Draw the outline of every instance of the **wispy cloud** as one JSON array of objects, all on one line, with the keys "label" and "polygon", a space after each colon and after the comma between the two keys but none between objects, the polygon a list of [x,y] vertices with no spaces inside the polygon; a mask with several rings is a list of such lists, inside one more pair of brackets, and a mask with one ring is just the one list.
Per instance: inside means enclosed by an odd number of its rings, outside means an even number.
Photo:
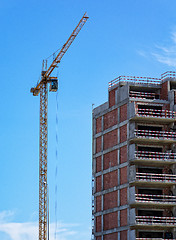
[{"label": "wispy cloud", "polygon": [[[15,215],[13,211],[2,211],[4,212],[0,212],[0,237],[1,239],[1,234],[5,234],[9,240],[34,240],[38,239],[38,223],[36,222],[22,222],[24,223],[15,222],[11,221],[11,217]],[[57,227],[56,236],[56,240],[63,240],[78,239],[82,239],[79,237],[85,235],[85,239],[89,239],[89,233],[87,232],[81,232],[81,233],[77,230],[76,230],[79,225],[79,224],[68,224],[60,222]],[[55,223],[51,223],[50,226],[50,240],[55,240]]]},{"label": "wispy cloud", "polygon": [[171,32],[170,36],[167,42],[167,44],[165,43],[156,44],[154,49],[149,52],[141,50],[139,50],[137,51],[140,56],[147,57],[154,57],[154,59],[161,63],[165,64],[171,67],[176,67],[176,28],[175,30]]}]

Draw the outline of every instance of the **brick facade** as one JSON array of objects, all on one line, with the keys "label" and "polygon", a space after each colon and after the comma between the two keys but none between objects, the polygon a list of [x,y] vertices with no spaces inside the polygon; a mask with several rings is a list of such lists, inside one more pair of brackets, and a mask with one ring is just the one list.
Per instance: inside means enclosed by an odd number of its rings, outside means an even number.
[{"label": "brick facade", "polygon": [[104,115],[104,130],[105,130],[117,124],[117,109],[114,110]]},{"label": "brick facade", "polygon": [[108,153],[104,154],[104,158],[103,167],[104,170],[109,168],[112,167],[116,166],[117,164],[117,156],[118,158],[117,154],[118,154],[117,150],[113,150],[115,151],[112,151]]},{"label": "brick facade", "polygon": [[127,120],[127,104],[123,105],[120,107],[120,122],[122,122],[126,120]]},{"label": "brick facade", "polygon": [[104,145],[103,149],[105,150],[114,146],[117,145],[117,129],[114,130],[105,134],[104,133],[104,138],[103,147]]},{"label": "brick facade", "polygon": [[103,228],[104,226],[103,230],[109,230],[114,228],[117,227],[118,218],[117,216],[117,212],[113,212],[113,213],[104,214],[103,219]]},{"label": "brick facade", "polygon": [[104,195],[104,204],[103,202],[104,210],[105,210],[117,207],[117,203],[118,195],[117,191],[115,191],[105,194]]},{"label": "brick facade", "polygon": [[117,175],[117,170],[115,171],[104,174],[103,181],[104,190],[115,187],[116,185],[117,187],[117,180],[118,182]]}]

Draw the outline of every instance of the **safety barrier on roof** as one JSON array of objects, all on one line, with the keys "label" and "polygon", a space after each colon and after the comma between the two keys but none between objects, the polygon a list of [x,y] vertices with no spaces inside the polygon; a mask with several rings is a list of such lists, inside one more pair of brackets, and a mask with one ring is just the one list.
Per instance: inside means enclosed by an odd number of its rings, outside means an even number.
[{"label": "safety barrier on roof", "polygon": [[166,72],[162,74],[161,73],[161,78],[142,77],[130,76],[120,76],[109,82],[109,89],[118,83],[123,82],[127,82],[141,84],[151,84],[160,85],[164,79],[169,78],[176,78],[176,72],[174,71],[168,71]]},{"label": "safety barrier on roof", "polygon": [[168,71],[162,74],[161,75],[161,80],[163,80],[167,78],[176,78],[176,72],[174,71]]},{"label": "safety barrier on roof", "polygon": [[109,82],[109,88],[110,88],[117,84],[117,83],[124,82],[128,82],[142,84],[152,84],[159,85],[161,83],[161,79],[157,78],[145,77],[127,76],[119,76],[119,77]]}]

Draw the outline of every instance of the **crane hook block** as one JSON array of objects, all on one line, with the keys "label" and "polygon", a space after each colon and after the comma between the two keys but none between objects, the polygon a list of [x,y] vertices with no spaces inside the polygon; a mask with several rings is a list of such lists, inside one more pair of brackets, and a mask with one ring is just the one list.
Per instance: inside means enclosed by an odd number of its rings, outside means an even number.
[{"label": "crane hook block", "polygon": [[49,91],[52,92],[56,92],[58,89],[58,79],[55,77],[50,77],[49,82],[50,82]]}]

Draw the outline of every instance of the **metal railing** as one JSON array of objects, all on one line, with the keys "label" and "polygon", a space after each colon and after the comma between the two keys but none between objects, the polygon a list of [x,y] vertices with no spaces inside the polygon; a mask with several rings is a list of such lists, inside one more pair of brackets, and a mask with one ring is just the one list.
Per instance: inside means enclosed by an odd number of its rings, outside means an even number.
[{"label": "metal railing", "polygon": [[160,95],[155,93],[143,92],[130,91],[129,93],[129,97],[132,98],[148,99],[152,99],[152,100],[156,99],[160,99],[159,98]]},{"label": "metal railing", "polygon": [[[167,239],[163,238],[136,238],[136,240],[168,240],[168,237]],[[172,240],[176,240],[176,239],[169,239]]]},{"label": "metal railing", "polygon": [[117,84],[118,83],[123,82],[127,82],[141,84],[152,84],[159,85],[161,83],[161,79],[157,78],[145,77],[127,76],[118,76],[120,77],[116,78],[113,80],[109,82],[109,88],[110,88]]},{"label": "metal railing", "polygon": [[147,159],[152,160],[163,161],[167,161],[171,160],[172,161],[176,161],[176,153],[161,152],[157,152],[141,151],[135,151],[135,160],[136,158],[141,159]]},{"label": "metal railing", "polygon": [[120,76],[109,82],[109,89],[118,83],[123,82],[127,82],[141,84],[149,84],[160,85],[165,78],[176,78],[176,72],[172,71],[168,71],[166,72],[162,74],[161,73],[161,78],[142,77],[130,76]]},{"label": "metal railing", "polygon": [[162,184],[162,182],[166,183],[164,182],[173,183],[171,182],[175,183],[176,181],[176,175],[170,174],[164,174],[148,173],[144,173],[136,172],[136,180],[139,181],[155,182],[161,182]]},{"label": "metal railing", "polygon": [[159,195],[143,194],[135,194],[135,198],[136,202],[147,203],[155,203],[170,204],[176,204],[176,196],[164,195]]},{"label": "metal railing", "polygon": [[176,116],[176,112],[167,110],[163,110],[151,109],[138,109],[136,114],[139,116],[148,117],[166,118],[175,118]]},{"label": "metal railing", "polygon": [[162,74],[161,75],[161,80],[164,80],[166,78],[176,78],[176,72],[174,71],[168,71]]},{"label": "metal railing", "polygon": [[176,223],[176,217],[164,217],[148,216],[136,216],[136,224],[141,224],[154,225],[156,224],[159,225],[157,224],[162,225],[175,225]]},{"label": "metal railing", "polygon": [[146,138],[150,138],[167,140],[176,140],[176,132],[160,131],[144,130],[136,130],[134,131],[135,137]]}]

